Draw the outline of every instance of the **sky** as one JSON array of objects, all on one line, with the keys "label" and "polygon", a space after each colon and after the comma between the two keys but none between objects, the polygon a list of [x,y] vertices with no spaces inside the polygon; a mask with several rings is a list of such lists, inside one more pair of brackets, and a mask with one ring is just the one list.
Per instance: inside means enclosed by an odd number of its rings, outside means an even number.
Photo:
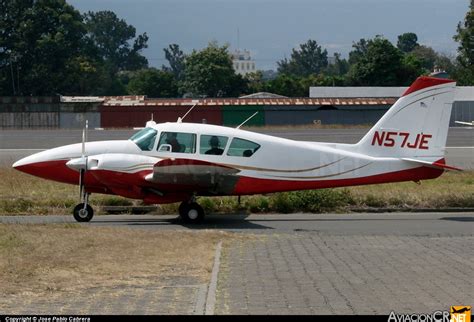
[{"label": "sky", "polygon": [[382,35],[396,44],[397,36],[406,32],[416,32],[419,43],[433,47],[436,51],[450,55],[456,55],[457,44],[453,39],[458,22],[463,20],[468,9],[470,0],[223,0],[66,0],[81,12],[107,10],[113,11],[120,17],[137,29],[137,35],[146,31],[149,37],[148,48],[143,51],[151,66],[158,67],[167,63],[162,49],[176,42],[185,53],[206,47],[210,41],[216,41],[220,44],[229,44],[231,49],[239,48],[250,50],[252,57],[256,62],[257,69],[276,69],[276,62],[291,55],[291,50],[310,39],[314,39],[327,50],[331,57],[335,51],[347,58],[353,42],[363,38],[372,38],[376,35]]}]

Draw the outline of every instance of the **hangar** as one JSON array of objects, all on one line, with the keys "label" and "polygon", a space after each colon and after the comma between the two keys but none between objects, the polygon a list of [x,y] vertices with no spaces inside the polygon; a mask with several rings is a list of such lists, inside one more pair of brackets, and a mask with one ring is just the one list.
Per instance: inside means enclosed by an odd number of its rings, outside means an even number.
[{"label": "hangar", "polygon": [[[405,91],[407,87],[311,87],[307,98],[291,98],[265,93],[238,98],[170,99],[162,99],[148,98],[142,95],[134,96],[105,96],[89,97],[67,96],[45,97],[0,97],[0,128],[81,128],[87,118],[91,128],[127,128],[140,127],[152,118],[158,122],[174,122],[194,104],[199,104],[189,115],[185,121],[231,126],[236,126],[254,113],[259,112],[246,124],[253,126],[303,125],[312,124],[371,125],[375,123]],[[460,126],[453,121],[471,122],[474,118],[474,87],[457,87],[452,113],[450,126]]]}]

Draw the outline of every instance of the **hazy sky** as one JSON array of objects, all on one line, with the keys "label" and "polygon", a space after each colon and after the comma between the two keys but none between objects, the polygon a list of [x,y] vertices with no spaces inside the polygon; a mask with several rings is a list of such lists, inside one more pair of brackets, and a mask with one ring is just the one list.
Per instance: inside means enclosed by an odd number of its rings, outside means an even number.
[{"label": "hazy sky", "polygon": [[162,49],[172,43],[177,43],[186,52],[205,47],[209,41],[216,40],[220,43],[229,43],[232,49],[237,47],[239,29],[240,48],[250,50],[259,69],[275,69],[277,60],[290,56],[291,49],[310,39],[314,39],[329,51],[329,55],[339,51],[345,58],[351,49],[352,42],[364,38],[372,38],[379,33],[396,44],[397,35],[407,32],[414,32],[418,35],[419,43],[431,46],[436,50],[448,54],[455,54],[457,46],[452,37],[456,32],[456,26],[464,17],[468,9],[468,0],[238,0],[68,0],[74,7],[82,12],[90,11],[111,10],[137,28],[137,33],[147,32],[150,38],[148,42],[149,47],[144,52],[151,65],[158,67],[166,63]]}]

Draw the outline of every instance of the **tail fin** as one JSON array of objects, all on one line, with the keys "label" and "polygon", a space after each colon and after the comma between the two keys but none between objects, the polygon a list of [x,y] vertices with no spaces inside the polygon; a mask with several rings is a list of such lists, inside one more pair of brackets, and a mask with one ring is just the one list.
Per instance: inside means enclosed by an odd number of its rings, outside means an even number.
[{"label": "tail fin", "polygon": [[420,158],[429,161],[433,161],[443,158],[456,83],[452,80],[429,77],[419,77],[375,125],[356,145],[358,151],[372,156],[381,157]]}]

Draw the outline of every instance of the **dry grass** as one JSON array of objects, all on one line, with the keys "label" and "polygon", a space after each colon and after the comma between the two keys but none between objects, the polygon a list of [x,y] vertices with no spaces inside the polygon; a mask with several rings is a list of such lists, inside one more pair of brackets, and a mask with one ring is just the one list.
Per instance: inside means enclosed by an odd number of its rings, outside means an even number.
[{"label": "dry grass", "polygon": [[474,207],[474,171],[464,171],[462,172],[447,172],[437,179],[421,181],[420,185],[413,182],[392,183],[380,185],[373,185],[354,187],[349,188],[350,191],[357,204],[362,206],[377,207],[397,206],[402,207],[436,208],[449,207]]},{"label": "dry grass", "polygon": [[217,231],[186,232],[182,231],[163,231],[122,228],[84,227],[77,224],[55,225],[10,225],[0,224],[0,298],[11,294],[40,297],[52,292],[69,292],[96,286],[107,287],[126,284],[141,285],[160,282],[173,277],[191,277],[200,282],[208,282],[212,269],[215,246],[219,240],[230,240],[235,237],[231,234]]}]

